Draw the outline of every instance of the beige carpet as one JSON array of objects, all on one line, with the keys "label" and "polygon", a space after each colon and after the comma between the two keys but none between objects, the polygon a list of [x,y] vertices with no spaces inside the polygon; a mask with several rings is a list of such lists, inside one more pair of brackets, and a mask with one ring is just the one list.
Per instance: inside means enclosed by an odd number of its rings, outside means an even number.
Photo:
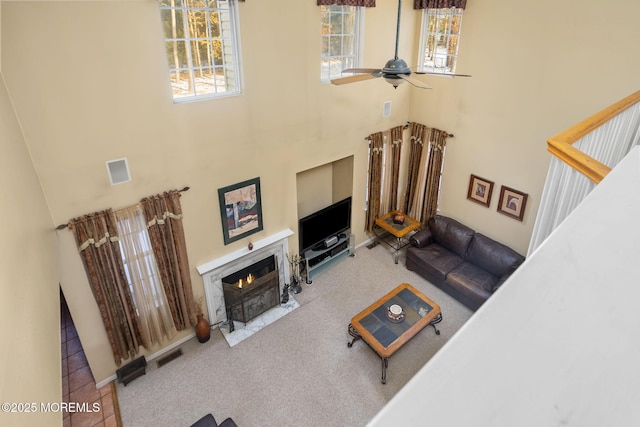
[{"label": "beige carpet", "polygon": [[[207,413],[212,413],[219,422],[231,416],[240,427],[273,426],[364,426],[389,400],[445,343],[471,316],[472,312],[420,277],[404,268],[402,256],[399,265],[394,264],[393,257],[386,246],[378,246],[372,249],[361,247],[356,251],[357,256],[348,258],[314,280],[312,285],[303,284],[303,291],[294,297],[301,304],[299,308],[232,348],[227,343],[219,330],[213,330],[210,341],[202,345],[194,338],[182,346],[183,356],[159,368],[151,361],[146,374],[125,386],[118,384],[117,392],[124,426],[188,426]],[[430,328],[425,329],[390,358],[386,383],[381,385],[381,360],[362,340],[349,349],[347,327],[354,315],[403,282],[410,283],[440,305],[443,315],[439,336]]]}]

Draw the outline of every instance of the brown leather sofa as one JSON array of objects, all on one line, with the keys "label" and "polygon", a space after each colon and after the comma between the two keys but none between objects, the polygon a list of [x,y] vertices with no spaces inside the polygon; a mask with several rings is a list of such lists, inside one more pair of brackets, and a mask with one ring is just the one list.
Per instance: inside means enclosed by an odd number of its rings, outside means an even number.
[{"label": "brown leather sofa", "polygon": [[451,218],[437,215],[428,221],[427,226],[412,236],[406,255],[406,267],[410,270],[415,271],[436,286],[440,288],[472,310],[477,310],[503,283],[517,268],[526,259],[510,248],[479,233]]}]

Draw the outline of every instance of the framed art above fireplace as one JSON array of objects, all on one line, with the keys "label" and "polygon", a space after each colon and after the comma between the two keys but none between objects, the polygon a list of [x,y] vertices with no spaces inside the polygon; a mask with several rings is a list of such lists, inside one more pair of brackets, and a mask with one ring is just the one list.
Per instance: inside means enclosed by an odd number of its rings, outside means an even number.
[{"label": "framed art above fireplace", "polygon": [[221,188],[218,191],[224,242],[225,245],[245,237],[262,230],[263,225],[260,184],[260,178],[259,177]]}]

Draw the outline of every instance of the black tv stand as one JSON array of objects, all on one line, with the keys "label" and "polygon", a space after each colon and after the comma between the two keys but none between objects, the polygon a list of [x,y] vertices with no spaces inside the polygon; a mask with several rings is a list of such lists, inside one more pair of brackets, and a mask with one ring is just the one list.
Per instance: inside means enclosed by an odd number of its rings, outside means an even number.
[{"label": "black tv stand", "polygon": [[305,252],[304,255],[307,279],[305,283],[312,284],[313,277],[317,276],[348,256],[354,256],[353,234],[342,234],[338,236],[338,241],[333,245],[327,248],[321,245]]}]

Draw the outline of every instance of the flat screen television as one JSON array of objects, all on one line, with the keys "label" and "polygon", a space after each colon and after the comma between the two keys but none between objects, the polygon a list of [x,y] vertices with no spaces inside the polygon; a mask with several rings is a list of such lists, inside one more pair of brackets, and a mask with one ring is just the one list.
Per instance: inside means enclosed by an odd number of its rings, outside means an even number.
[{"label": "flat screen television", "polygon": [[300,254],[304,254],[308,250],[321,248],[325,239],[336,236],[351,228],[351,196],[325,208],[300,219],[298,231],[299,237],[299,246]]}]

